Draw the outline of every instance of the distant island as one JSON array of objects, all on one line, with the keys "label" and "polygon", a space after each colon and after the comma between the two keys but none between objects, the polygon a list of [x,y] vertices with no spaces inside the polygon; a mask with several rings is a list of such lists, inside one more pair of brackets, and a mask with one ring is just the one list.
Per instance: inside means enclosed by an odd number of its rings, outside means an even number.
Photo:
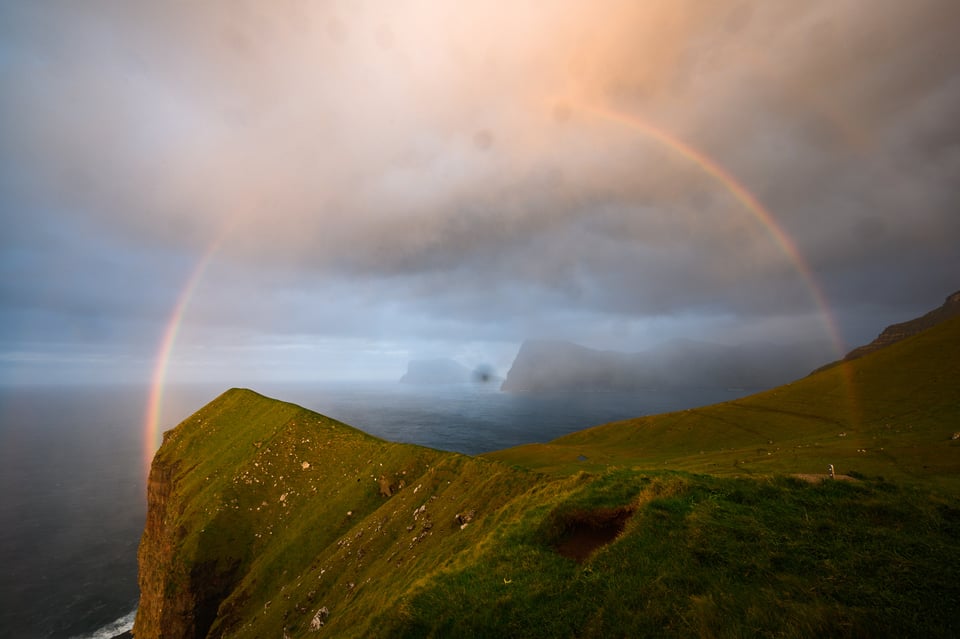
[{"label": "distant island", "polygon": [[669,388],[729,388],[762,389],[779,385],[806,374],[829,356],[830,348],[826,343],[786,345],[771,343],[754,343],[735,346],[728,346],[690,340],[675,340],[648,351],[637,353],[597,350],[569,342],[550,340],[527,340],[522,344],[501,390],[515,392],[539,392],[554,391],[577,392],[626,391]]},{"label": "distant island", "polygon": [[400,378],[400,382],[405,384],[428,385],[468,383],[472,378],[471,370],[454,360],[446,358],[438,358],[436,359],[425,359],[411,360],[408,364],[407,372]]},{"label": "distant island", "polygon": [[415,385],[431,385],[462,384],[471,382],[480,384],[487,383],[499,383],[504,380],[490,366],[480,365],[472,370],[452,359],[446,358],[411,360],[408,364],[407,372],[399,379],[400,383]]}]

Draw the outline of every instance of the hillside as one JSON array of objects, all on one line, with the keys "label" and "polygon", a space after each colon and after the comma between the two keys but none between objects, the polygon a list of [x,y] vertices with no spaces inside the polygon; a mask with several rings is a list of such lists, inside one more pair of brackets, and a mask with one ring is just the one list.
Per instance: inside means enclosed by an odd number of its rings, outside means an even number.
[{"label": "hillside", "polygon": [[734,401],[701,408],[629,420],[580,431],[546,444],[533,444],[490,454],[486,457],[548,472],[566,472],[626,464],[722,474],[823,473],[830,463],[840,472],[855,472],[907,481],[930,481],[960,493],[960,442],[950,438],[960,427],[960,322],[956,317],[922,333],[855,360],[847,362],[774,389]]},{"label": "hillside", "polygon": [[644,352],[634,353],[596,350],[568,342],[548,340],[527,340],[522,344],[502,386],[502,390],[510,392],[538,392],[551,391],[574,392],[629,391],[657,388],[769,388],[786,382],[808,372],[827,357],[830,350],[826,344],[787,345],[768,343],[757,343],[729,346],[691,340],[675,340]]},{"label": "hillside", "polygon": [[[726,636],[952,637],[960,633],[960,441],[950,438],[960,427],[960,324],[959,317],[869,355],[768,392],[725,404],[600,426],[543,444],[518,447],[478,458],[383,441],[306,409],[238,389],[227,391],[167,434],[150,470],[148,518],[139,554],[141,595],[135,637],[279,637],[568,636],[703,637]],[[846,481],[820,481],[830,463]]]}]

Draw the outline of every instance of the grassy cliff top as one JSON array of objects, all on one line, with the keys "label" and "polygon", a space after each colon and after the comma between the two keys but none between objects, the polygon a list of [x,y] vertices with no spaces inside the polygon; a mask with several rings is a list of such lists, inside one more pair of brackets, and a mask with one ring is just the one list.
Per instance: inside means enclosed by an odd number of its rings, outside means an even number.
[{"label": "grassy cliff top", "polygon": [[[586,636],[712,637],[735,636],[948,637],[960,634],[960,483],[960,441],[951,438],[960,426],[960,324],[957,318],[877,352],[774,390],[733,402],[599,426],[546,443],[519,447],[476,458],[378,439],[306,409],[236,388],[225,393],[168,433],[152,467],[150,513],[140,553],[142,600],[135,630],[138,639],[159,636],[263,637]],[[822,480],[830,463],[839,479]]]}]

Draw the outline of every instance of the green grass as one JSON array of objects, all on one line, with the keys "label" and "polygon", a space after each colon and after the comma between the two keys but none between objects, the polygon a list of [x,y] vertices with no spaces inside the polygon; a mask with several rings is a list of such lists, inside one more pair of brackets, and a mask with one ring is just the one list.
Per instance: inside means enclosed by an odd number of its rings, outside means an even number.
[{"label": "green grass", "polygon": [[[954,542],[960,532],[960,510],[884,484],[837,482],[814,484],[783,478],[762,481],[668,473],[657,475],[620,471],[598,477],[556,504],[528,509],[491,550],[467,568],[444,573],[413,595],[400,612],[386,615],[378,623],[389,636],[538,637],[577,636],[600,637],[825,636],[951,636],[958,630],[955,619],[960,588],[955,579],[960,553]],[[607,502],[635,508],[623,536],[581,565],[554,552],[550,531],[543,526],[554,510]]]},{"label": "green grass", "polygon": [[600,470],[612,464],[652,468],[666,468],[728,475],[766,475],[788,473],[823,474],[831,463],[838,473],[856,473],[939,487],[951,493],[960,493],[960,440],[951,440],[951,435],[960,430],[960,323],[959,318],[850,363],[842,364],[782,387],[739,400],[695,409],[629,420],[580,431],[546,444],[532,444],[488,454],[488,458],[553,474],[566,474],[583,470]]},{"label": "green grass", "polygon": [[[330,612],[321,634],[340,637],[665,637],[951,637],[960,635],[960,445],[950,434],[960,430],[960,320],[955,320],[846,365],[834,367],[778,389],[733,402],[595,427],[543,444],[518,447],[477,458],[383,441],[313,412],[243,390],[229,390],[168,434],[154,462],[155,473],[167,472],[173,487],[162,515],[165,533],[141,546],[142,576],[168,599],[187,592],[197,601],[202,631],[216,637],[315,636],[309,621],[322,606]],[[622,534],[579,560],[566,553],[569,545],[610,518],[619,518]],[[853,481],[803,481],[798,475],[826,473],[828,463]],[[139,639],[157,635],[144,614],[137,627]]]}]

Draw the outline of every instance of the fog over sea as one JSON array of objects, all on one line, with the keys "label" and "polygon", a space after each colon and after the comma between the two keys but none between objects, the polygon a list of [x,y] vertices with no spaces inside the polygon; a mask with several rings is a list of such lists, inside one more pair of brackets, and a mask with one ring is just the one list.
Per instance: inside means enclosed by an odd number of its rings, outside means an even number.
[{"label": "fog over sea", "polygon": [[[32,638],[111,637],[131,628],[138,598],[136,553],[145,517],[144,416],[148,390],[139,386],[39,387],[0,387],[0,637]],[[475,455],[528,442],[547,441],[569,432],[618,419],[704,405],[745,395],[747,391],[714,389],[582,394],[511,394],[499,392],[499,383],[417,387],[393,382],[326,382],[313,384],[259,386],[254,390],[275,398],[297,403],[383,438]],[[170,429],[227,388],[211,386],[179,386],[166,389],[162,417],[163,429]]]}]

